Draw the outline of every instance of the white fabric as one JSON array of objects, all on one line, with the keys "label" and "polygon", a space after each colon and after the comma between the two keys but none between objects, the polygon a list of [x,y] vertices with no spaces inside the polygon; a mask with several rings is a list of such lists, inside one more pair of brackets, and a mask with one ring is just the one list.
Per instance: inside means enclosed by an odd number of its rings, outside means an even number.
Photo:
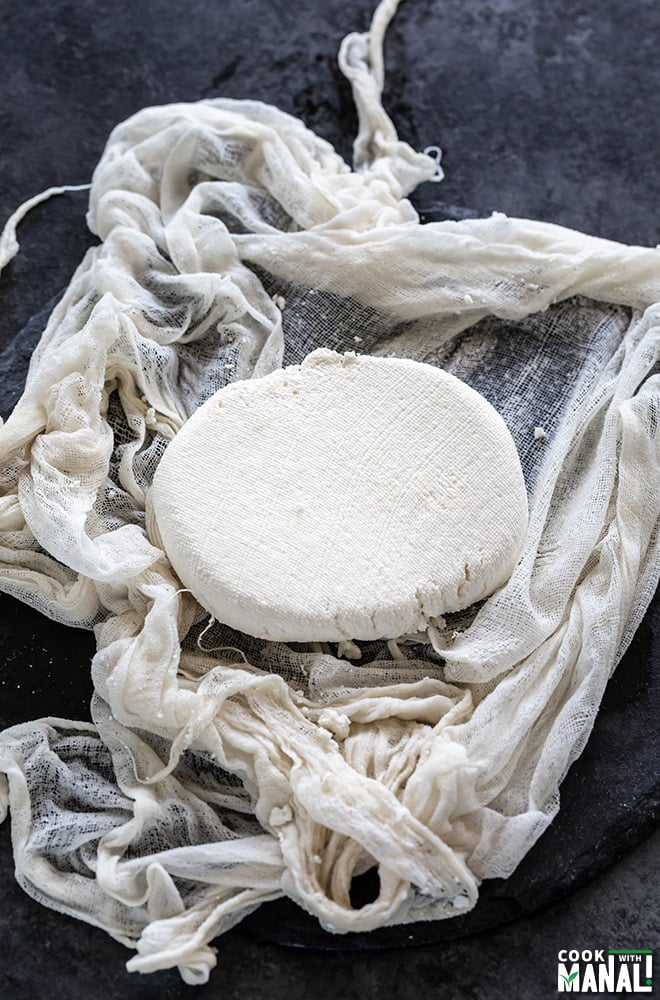
[{"label": "white fabric", "polygon": [[442,369],[406,359],[361,356],[318,349],[301,362],[261,378],[240,380],[218,391],[193,414],[169,446],[156,471],[147,499],[149,526],[183,584],[218,621],[256,637],[286,642],[394,639],[435,628],[435,619],[487,597],[508,580],[523,547],[528,517],[525,484],[515,445],[501,417],[481,395]]},{"label": "white fabric", "polygon": [[[331,148],[294,119],[264,104],[222,100],[146,109],[115,129],[93,177],[88,224],[103,242],[88,252],[48,323],[32,361],[24,395],[0,431],[0,588],[63,622],[96,629],[94,726],[52,719],[15,727],[0,736],[1,796],[11,810],[17,876],[34,898],[99,925],[138,951],[127,967],[145,971],[177,965],[187,982],[204,982],[216,959],[208,942],[263,901],[285,893],[337,932],[455,915],[475,904],[481,879],[509,874],[557,812],[559,783],[587,740],[605,685],[651,599],[658,575],[658,351],[660,336],[660,252],[593,239],[556,226],[505,217],[421,226],[405,195],[436,170],[434,161],[399,144],[379,105],[380,80],[365,62],[368,40],[352,37],[341,51],[362,115],[360,170],[352,172]],[[159,459],[190,415],[221,386],[301,360],[315,346],[354,350],[357,335],[364,353],[404,356],[445,367],[485,394],[507,422],[521,456],[531,506],[526,547],[507,585],[479,607],[448,620],[430,644],[366,644],[356,665],[336,647],[297,648],[252,639],[215,625],[199,640],[207,618],[179,582],[145,522],[145,498]],[[349,907],[350,877],[376,863],[381,894],[359,911]]]}]

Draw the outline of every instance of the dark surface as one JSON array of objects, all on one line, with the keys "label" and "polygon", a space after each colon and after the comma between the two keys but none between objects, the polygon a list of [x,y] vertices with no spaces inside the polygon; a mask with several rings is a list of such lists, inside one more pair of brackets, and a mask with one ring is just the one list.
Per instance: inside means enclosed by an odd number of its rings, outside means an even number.
[{"label": "dark surface", "polygon": [[[660,14],[655,3],[541,2],[406,0],[388,35],[386,104],[402,135],[418,148],[442,144],[447,178],[442,185],[423,184],[414,199],[426,218],[457,218],[499,211],[552,221],[626,242],[655,245],[659,240],[660,90],[655,60]],[[555,996],[556,954],[559,947],[652,947],[657,944],[658,835],[582,892],[529,918],[479,936],[417,949],[358,956],[286,951],[247,938],[250,932],[279,940],[369,947],[437,940],[528,914],[592,877],[632,848],[658,818],[660,757],[657,731],[659,622],[648,617],[608,688],[591,740],[564,783],[560,816],[508,882],[489,882],[476,911],[459,921],[336,939],[323,934],[305,915],[285,902],[270,905],[220,942],[224,970],[196,994],[209,997],[410,996],[419,991],[450,997]],[[113,124],[146,104],[221,95],[267,100],[301,117],[348,157],[356,123],[347,86],[334,65],[342,34],[368,26],[370,2],[201,2],[177,6],[166,0],[106,5],[86,2],[16,4],[0,1],[3,30],[0,40],[0,220],[24,198],[51,184],[87,181]],[[177,997],[189,992],[173,971],[143,980],[122,971],[129,953],[96,930],[47,911],[28,899],[3,871],[4,905],[0,911],[0,997]],[[54,625],[7,598],[0,598],[0,725],[48,714],[87,718],[92,636]],[[91,239],[84,226],[85,193],[65,196],[37,209],[20,228],[22,251],[0,279],[0,350],[65,284]],[[39,318],[0,360],[0,410],[15,402],[17,372],[44,324]],[[8,830],[4,827],[0,864],[9,870]]]}]

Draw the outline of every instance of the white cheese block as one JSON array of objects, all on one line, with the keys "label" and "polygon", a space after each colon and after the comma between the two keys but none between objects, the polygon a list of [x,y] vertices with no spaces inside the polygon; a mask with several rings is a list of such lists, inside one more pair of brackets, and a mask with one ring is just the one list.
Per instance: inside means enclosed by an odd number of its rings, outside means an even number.
[{"label": "white cheese block", "polygon": [[455,377],[435,367],[403,359],[338,354],[318,349],[302,362],[259,379],[236,382],[219,391],[190,418],[167,449],[155,475],[148,502],[164,549],[181,581],[216,619],[253,636],[282,641],[333,641],[398,637],[426,629],[430,620],[486,597],[509,578],[523,545],[527,524],[527,498],[516,447],[501,417],[482,396]]}]

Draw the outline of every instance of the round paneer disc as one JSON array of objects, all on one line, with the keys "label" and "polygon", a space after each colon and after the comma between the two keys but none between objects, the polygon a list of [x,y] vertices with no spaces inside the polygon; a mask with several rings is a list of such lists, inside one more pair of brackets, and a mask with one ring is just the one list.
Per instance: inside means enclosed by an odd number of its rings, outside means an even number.
[{"label": "round paneer disc", "polygon": [[482,396],[455,377],[432,366],[403,359],[345,355],[318,349],[298,365],[224,387],[196,411],[169,445],[155,475],[149,499],[164,549],[181,581],[216,619],[253,636],[282,641],[332,641],[397,637],[425,629],[432,618],[467,606],[493,592],[508,579],[521,551],[527,527],[527,499],[518,453],[503,420]]}]

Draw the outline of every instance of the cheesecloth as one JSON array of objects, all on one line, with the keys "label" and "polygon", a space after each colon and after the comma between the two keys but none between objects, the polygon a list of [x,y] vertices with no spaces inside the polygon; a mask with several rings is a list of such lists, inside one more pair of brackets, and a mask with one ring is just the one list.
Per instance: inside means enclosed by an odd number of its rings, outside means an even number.
[{"label": "cheesecloth", "polygon": [[[176,965],[187,983],[205,982],[216,960],[209,942],[266,900],[286,894],[336,933],[454,916],[474,906],[481,880],[510,874],[559,809],[559,785],[588,738],[606,684],[650,602],[658,576],[658,432],[660,316],[660,251],[616,244],[552,225],[503,217],[422,225],[406,196],[421,182],[441,175],[434,159],[401,143],[381,104],[383,34],[397,4],[384,0],[368,34],[347,36],[339,54],[360,114],[353,170],[299,121],[261,102],[218,100],[145,109],[115,128],[93,176],[87,221],[102,242],[87,253],[34,351],[23,396],[0,430],[0,589],[64,623],[95,630],[93,724],[48,718],[0,734],[0,810],[11,812],[17,878],[34,899],[100,926],[136,951],[127,968],[146,972]],[[144,512],[150,482],[169,441],[201,403],[231,380],[261,376],[320,347],[408,357],[442,366],[478,389],[501,413],[516,441],[528,487],[531,520],[525,549],[507,585],[479,606],[437,622],[430,635],[390,643],[290,646],[249,638],[210,620],[177,579]],[[349,904],[351,877],[377,865],[380,895],[360,910]],[[0,266],[13,257],[21,207],[0,240]]]}]

